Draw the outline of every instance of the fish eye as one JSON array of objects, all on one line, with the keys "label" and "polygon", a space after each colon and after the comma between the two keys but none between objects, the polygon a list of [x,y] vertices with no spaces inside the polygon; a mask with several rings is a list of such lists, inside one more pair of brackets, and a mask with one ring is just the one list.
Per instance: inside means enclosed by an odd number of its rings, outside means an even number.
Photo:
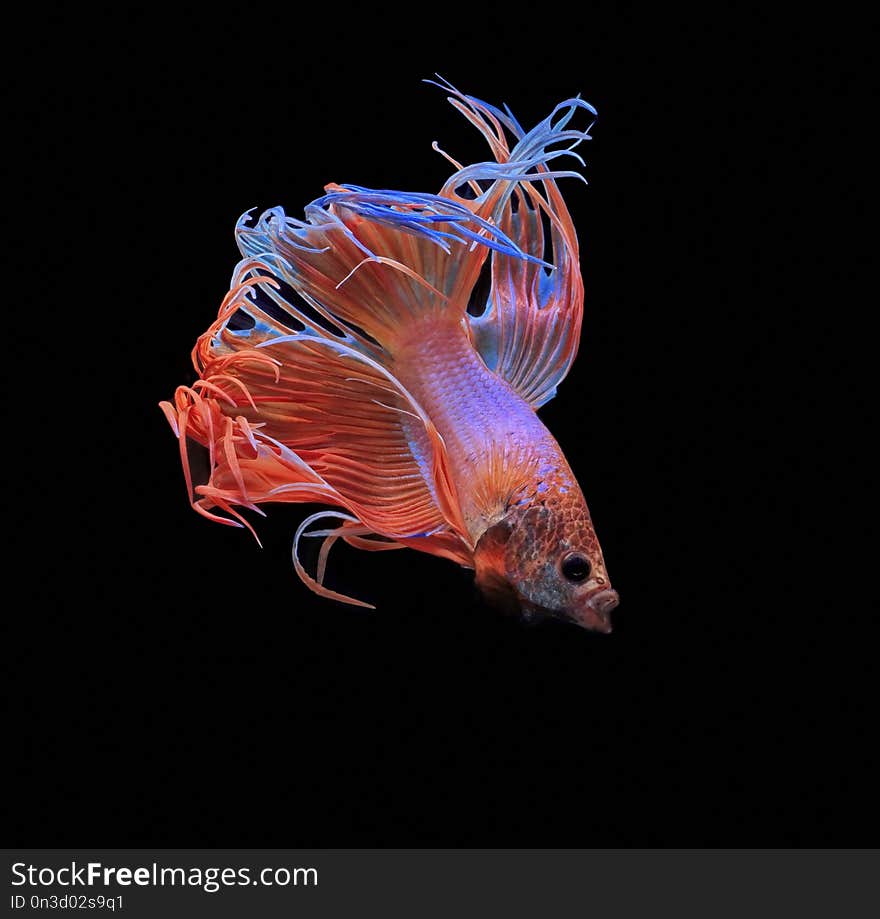
[{"label": "fish eye", "polygon": [[581,582],[585,580],[589,577],[591,570],[591,566],[589,560],[577,553],[570,553],[563,558],[561,565],[562,574],[568,580],[574,582]]}]

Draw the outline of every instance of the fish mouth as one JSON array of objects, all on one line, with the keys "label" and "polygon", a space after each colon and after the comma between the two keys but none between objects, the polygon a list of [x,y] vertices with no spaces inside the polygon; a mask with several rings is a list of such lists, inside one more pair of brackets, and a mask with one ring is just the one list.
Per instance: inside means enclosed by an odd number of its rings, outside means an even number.
[{"label": "fish mouth", "polygon": [[570,612],[568,616],[573,622],[589,630],[605,634],[612,633],[610,614],[619,604],[619,596],[614,589],[606,589],[594,594],[581,605]]},{"label": "fish mouth", "polygon": [[614,589],[606,589],[595,593],[575,607],[562,611],[549,609],[520,598],[518,604],[520,612],[530,621],[535,622],[544,619],[551,618],[575,624],[590,631],[606,634],[612,633],[610,614],[619,604],[619,596]]}]

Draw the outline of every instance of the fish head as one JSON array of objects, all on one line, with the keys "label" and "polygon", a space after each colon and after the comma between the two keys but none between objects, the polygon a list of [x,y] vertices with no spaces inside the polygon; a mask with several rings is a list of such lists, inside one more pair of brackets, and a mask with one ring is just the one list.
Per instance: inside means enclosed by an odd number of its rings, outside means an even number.
[{"label": "fish head", "polygon": [[568,621],[590,630],[609,634],[611,630],[610,613],[619,603],[618,594],[611,587],[600,546],[583,498],[578,502],[543,503],[517,508],[485,531],[475,547],[475,567],[477,584],[490,601],[501,607],[517,609],[528,618],[554,617]]}]

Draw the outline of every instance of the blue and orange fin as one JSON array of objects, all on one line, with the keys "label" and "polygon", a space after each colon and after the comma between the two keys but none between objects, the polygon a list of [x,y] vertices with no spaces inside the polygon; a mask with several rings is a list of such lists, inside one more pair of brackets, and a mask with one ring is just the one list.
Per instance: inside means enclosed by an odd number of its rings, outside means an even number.
[{"label": "blue and orange fin", "polygon": [[[198,340],[193,355],[199,378],[192,386],[179,387],[172,402],[161,405],[181,443],[181,457],[193,508],[209,518],[230,525],[251,527],[239,509],[259,510],[267,502],[319,502],[341,508],[343,523],[328,542],[340,538],[361,549],[380,549],[407,545],[470,564],[471,549],[449,472],[443,443],[430,420],[386,367],[343,339],[306,329],[275,335],[263,320],[249,329],[235,330],[229,322],[235,315],[263,313],[254,300],[256,290],[274,283],[266,265],[253,258],[242,262],[216,322]],[[185,442],[188,437],[208,448],[210,473],[207,483],[193,484]],[[316,578],[307,575],[296,554],[306,526],[320,518],[312,516],[297,533],[294,546],[295,566],[305,582],[323,596],[359,603],[323,587],[324,554]]]},{"label": "blue and orange fin", "polygon": [[[275,278],[275,286],[261,282],[262,288],[288,318],[292,318],[321,337],[328,323],[348,345],[378,360],[388,360],[401,336],[412,332],[412,323],[441,314],[463,317],[487,251],[517,259],[531,259],[495,223],[476,214],[469,206],[438,195],[396,191],[377,191],[350,185],[327,185],[326,194],[305,208],[306,222],[290,218],[278,207],[265,212],[252,224],[247,214],[239,222],[235,233],[242,256],[259,258]],[[247,310],[269,334],[284,334],[284,326],[248,306]],[[312,312],[305,314],[296,299],[301,297]],[[280,285],[286,285],[295,296],[286,296]]]},{"label": "blue and orange fin", "polygon": [[[577,235],[555,179],[568,176],[582,178],[579,172],[553,169],[549,164],[566,155],[582,161],[573,150],[581,141],[589,139],[589,126],[584,132],[570,127],[572,119],[580,110],[595,115],[595,109],[579,97],[565,101],[533,129],[526,133],[510,113],[463,94],[446,82],[436,84],[452,93],[448,100],[484,135],[496,161],[462,167],[448,157],[458,169],[442,188],[441,195],[471,208],[477,216],[497,227],[515,245],[517,253],[496,250],[491,253],[491,291],[481,313],[469,317],[474,343],[489,368],[507,381],[524,398],[536,408],[551,400],[577,354],[582,320],[583,292]],[[508,133],[515,142],[511,148]]]}]

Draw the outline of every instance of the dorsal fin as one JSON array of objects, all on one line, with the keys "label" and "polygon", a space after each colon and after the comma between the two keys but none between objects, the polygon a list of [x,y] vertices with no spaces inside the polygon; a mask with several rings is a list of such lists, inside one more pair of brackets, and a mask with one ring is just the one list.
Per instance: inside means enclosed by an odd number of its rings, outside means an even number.
[{"label": "dorsal fin", "polygon": [[[578,97],[559,104],[548,117],[526,134],[513,116],[443,83],[443,87],[454,94],[449,101],[479,129],[489,144],[496,161],[462,167],[448,180],[440,194],[470,207],[474,213],[498,227],[528,259],[497,250],[491,253],[491,292],[482,314],[469,316],[474,342],[488,367],[504,379],[535,408],[551,400],[577,354],[582,319],[583,290],[576,233],[555,179],[565,176],[583,177],[577,172],[552,170],[547,163],[567,155],[583,162],[572,150],[590,133],[569,128],[572,117],[581,109],[595,115],[594,108]],[[511,149],[504,129],[517,141]],[[545,239],[544,222],[549,225],[549,239]],[[470,197],[461,194],[467,186]]]}]

